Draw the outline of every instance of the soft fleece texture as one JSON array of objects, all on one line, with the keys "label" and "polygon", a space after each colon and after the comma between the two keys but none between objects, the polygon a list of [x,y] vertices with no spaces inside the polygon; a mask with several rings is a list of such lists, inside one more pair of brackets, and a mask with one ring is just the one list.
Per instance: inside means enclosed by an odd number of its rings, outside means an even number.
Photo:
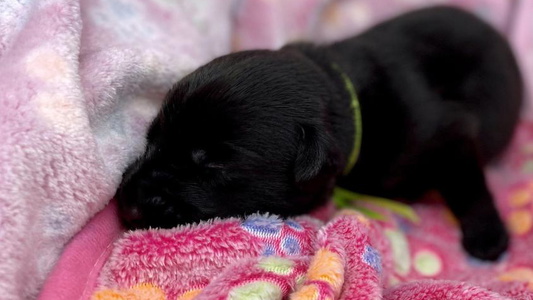
[{"label": "soft fleece texture", "polygon": [[0,294],[2,299],[22,299],[35,298],[41,285],[60,255],[64,246],[86,223],[93,216],[107,204],[120,180],[123,169],[143,148],[143,131],[156,112],[163,96],[173,83],[196,67],[214,57],[230,51],[230,1],[82,1],[64,0],[20,1],[8,0],[0,2],[0,245]]},{"label": "soft fleece texture", "polygon": [[[75,274],[60,267],[75,267],[66,261],[76,255],[83,259],[103,258],[107,244],[117,236],[119,227],[98,231],[99,225],[84,227],[90,218],[105,207],[114,192],[124,168],[142,149],[146,126],[157,110],[164,94],[173,83],[198,66],[217,56],[231,51],[261,47],[276,48],[287,42],[305,39],[329,41],[348,36],[394,14],[423,5],[442,3],[459,5],[475,12],[493,24],[508,36],[519,58],[530,96],[533,77],[533,30],[530,17],[533,13],[533,2],[526,0],[503,1],[495,0],[308,0],[295,1],[275,0],[230,0],[178,1],[150,0],[140,1],[6,0],[0,2],[0,237],[2,248],[0,255],[0,293],[3,299],[26,299],[36,297],[47,275],[57,265],[42,293],[49,292],[59,300],[64,290],[54,289],[61,280],[80,286],[74,278],[53,276],[59,274]],[[488,274],[504,281],[517,280],[525,284],[504,284],[494,290],[503,295],[506,286],[512,286],[511,297],[533,283],[532,258],[529,249],[532,243],[533,157],[533,113],[528,100],[523,120],[512,147],[505,159],[490,171],[490,180],[500,208],[514,235],[509,255],[502,263],[490,266],[472,264],[459,251],[456,229],[444,227],[442,219],[427,215],[425,211],[444,212],[441,206],[420,206],[422,219],[437,223],[436,227],[415,227],[405,233],[410,243],[436,245],[431,250],[443,259],[439,275],[418,274],[410,267],[401,266],[411,273],[398,281],[432,278],[455,278],[463,274],[471,280],[470,284],[439,284],[426,289],[432,282],[420,281],[399,290],[387,290],[385,295],[400,295],[404,292],[422,290],[440,291],[447,286],[479,292],[484,283],[475,282]],[[104,216],[115,218],[110,206],[92,223],[109,222]],[[98,254],[83,256],[76,249],[91,250]],[[88,239],[73,237],[83,228]],[[65,246],[70,240],[62,259],[56,264]],[[410,251],[401,255],[417,255],[410,246]],[[79,279],[88,280],[91,276],[79,274]],[[96,271],[78,268],[77,273]]]},{"label": "soft fleece texture", "polygon": [[[500,263],[491,265],[468,259],[460,247],[455,222],[446,209],[439,205],[418,205],[417,211],[423,219],[416,225],[383,210],[379,211],[387,217],[387,221],[373,221],[352,210],[342,210],[324,225],[309,217],[302,217],[284,221],[274,216],[253,215],[243,220],[232,219],[220,220],[168,230],[148,230],[128,233],[115,244],[113,252],[101,272],[97,290],[93,295],[92,300],[153,299],[146,296],[147,291],[161,299],[286,299],[418,299],[529,299],[533,298],[532,269],[513,263],[520,254],[513,251]],[[531,254],[526,260],[532,261]]]}]

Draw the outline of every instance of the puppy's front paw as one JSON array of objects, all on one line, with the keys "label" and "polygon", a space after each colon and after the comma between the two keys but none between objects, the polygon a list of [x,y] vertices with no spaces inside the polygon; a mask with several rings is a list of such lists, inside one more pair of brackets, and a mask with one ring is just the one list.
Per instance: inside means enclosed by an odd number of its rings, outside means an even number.
[{"label": "puppy's front paw", "polygon": [[462,243],[465,250],[472,256],[482,260],[488,260],[492,261],[496,260],[507,250],[509,243],[509,236],[502,222],[498,216],[494,216],[490,218],[485,217],[468,223],[463,226],[463,236]]}]

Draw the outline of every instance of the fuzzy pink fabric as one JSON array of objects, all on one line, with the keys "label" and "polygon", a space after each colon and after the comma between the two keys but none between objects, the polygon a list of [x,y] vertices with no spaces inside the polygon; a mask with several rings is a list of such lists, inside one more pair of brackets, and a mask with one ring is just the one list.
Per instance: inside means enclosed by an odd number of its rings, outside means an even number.
[{"label": "fuzzy pink fabric", "polygon": [[[491,265],[468,259],[459,247],[457,230],[447,211],[439,204],[418,204],[416,209],[422,220],[420,224],[412,224],[392,215],[384,224],[361,225],[359,218],[346,216],[332,219],[324,227],[306,231],[309,253],[296,257],[278,254],[288,261],[267,261],[255,252],[263,241],[254,239],[239,245],[241,252],[234,252],[232,240],[217,239],[229,251],[210,256],[211,252],[181,253],[179,244],[167,245],[179,254],[163,261],[173,266],[192,259],[197,262],[186,270],[160,267],[158,274],[182,279],[188,273],[192,281],[202,277],[201,285],[189,287],[207,295],[230,293],[237,283],[225,281],[234,272],[256,268],[256,280],[274,264],[291,265],[291,275],[275,274],[282,294],[319,290],[318,294],[351,298],[349,291],[357,294],[364,285],[366,295],[381,295],[393,299],[416,297],[423,291],[439,300],[446,294],[450,299],[483,297],[527,299],[533,286],[533,256],[530,251],[533,240],[533,111],[530,98],[533,78],[533,30],[530,17],[533,13],[533,2],[528,0],[305,0],[298,1],[274,0],[136,1],[70,0],[0,0],[0,192],[0,294],[3,299],[35,299],[48,273],[56,266],[41,295],[42,299],[80,298],[84,294],[80,287],[97,279],[91,275],[100,272],[98,257],[106,254],[102,248],[118,234],[113,214],[104,212],[85,226],[96,213],[104,208],[113,194],[124,168],[142,149],[144,131],[167,89],[182,76],[212,58],[234,50],[264,47],[273,49],[294,40],[332,41],[358,32],[387,17],[420,6],[445,3],[461,6],[476,13],[502,31],[510,39],[519,58],[526,82],[528,97],[522,123],[506,158],[489,170],[489,179],[500,209],[513,235],[512,245],[504,260]],[[100,277],[100,288],[128,289],[129,284],[151,280],[147,255],[154,256],[154,248],[142,242],[145,233],[151,240],[182,234],[177,230],[173,232],[131,233],[120,239]],[[342,282],[306,281],[297,276],[309,271],[322,252],[342,261]],[[372,273],[365,260],[352,253],[372,253],[368,257],[380,257],[382,274]],[[136,238],[141,253],[125,255],[118,251]],[[209,245],[213,232],[203,225],[201,240]],[[111,276],[113,269],[124,265],[130,267],[121,273],[124,278]],[[207,267],[215,267],[220,277],[204,278]],[[361,230],[355,242],[347,238],[354,228]],[[258,286],[249,286],[234,293],[245,293]],[[344,222],[357,222],[338,232]],[[275,297],[276,291],[267,281],[266,287]],[[369,244],[374,249],[366,252],[361,246]],[[232,229],[243,225],[233,220]],[[170,281],[155,289],[174,285]],[[106,223],[112,228],[107,231],[103,227]],[[329,248],[329,240],[337,247]]]},{"label": "fuzzy pink fabric", "polygon": [[59,260],[54,269],[48,277],[40,294],[40,298],[46,299],[65,300],[77,299],[81,298],[85,299],[89,298],[95,288],[100,269],[103,267],[110,255],[117,237],[121,235],[123,231],[116,216],[116,203],[113,201],[100,212],[85,226],[81,232],[76,235],[65,249],[62,254],[63,259]]},{"label": "fuzzy pink fabric", "polygon": [[155,114],[164,95],[174,82],[198,66],[215,57],[230,51],[230,13],[232,1],[143,1],[8,0],[0,2],[0,241],[0,299],[34,299],[45,278],[57,261],[65,244],[99,211],[103,209],[113,195],[124,168],[143,149],[143,133],[151,117]]}]

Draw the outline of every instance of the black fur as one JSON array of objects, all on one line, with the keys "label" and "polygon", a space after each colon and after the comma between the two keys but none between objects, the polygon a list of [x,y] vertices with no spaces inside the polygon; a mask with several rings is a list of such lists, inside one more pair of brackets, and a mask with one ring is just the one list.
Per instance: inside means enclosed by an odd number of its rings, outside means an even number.
[{"label": "black fur", "polygon": [[[495,260],[507,247],[508,237],[485,182],[483,167],[503,151],[511,137],[518,118],[522,95],[521,81],[516,63],[506,41],[494,30],[472,15],[453,8],[437,7],[412,12],[383,23],[356,37],[329,45],[293,44],[276,51],[259,50],[235,53],[216,59],[182,79],[168,94],[165,104],[149,129],[146,153],[130,166],[117,193],[122,217],[130,227],[168,227],[215,217],[241,216],[259,211],[289,216],[308,212],[328,199],[335,184],[358,192],[393,198],[415,199],[431,189],[439,190],[462,226],[464,248],[475,257]],[[338,64],[356,88],[362,112],[363,134],[360,158],[350,174],[338,179],[353,145],[354,127],[349,95],[339,72],[331,67]]]}]

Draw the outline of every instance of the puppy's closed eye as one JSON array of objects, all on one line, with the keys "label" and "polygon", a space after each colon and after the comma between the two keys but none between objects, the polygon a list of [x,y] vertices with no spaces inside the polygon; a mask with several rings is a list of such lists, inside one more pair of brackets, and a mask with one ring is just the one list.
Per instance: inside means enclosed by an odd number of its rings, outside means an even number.
[{"label": "puppy's closed eye", "polygon": [[202,167],[208,169],[224,169],[227,165],[220,161],[214,161],[215,157],[208,155],[207,151],[203,149],[196,149],[191,152],[191,154],[192,162],[197,166]]},{"label": "puppy's closed eye", "polygon": [[226,168],[226,165],[225,165],[221,163],[210,163],[206,164],[206,167],[210,169],[214,169],[221,170]]}]

